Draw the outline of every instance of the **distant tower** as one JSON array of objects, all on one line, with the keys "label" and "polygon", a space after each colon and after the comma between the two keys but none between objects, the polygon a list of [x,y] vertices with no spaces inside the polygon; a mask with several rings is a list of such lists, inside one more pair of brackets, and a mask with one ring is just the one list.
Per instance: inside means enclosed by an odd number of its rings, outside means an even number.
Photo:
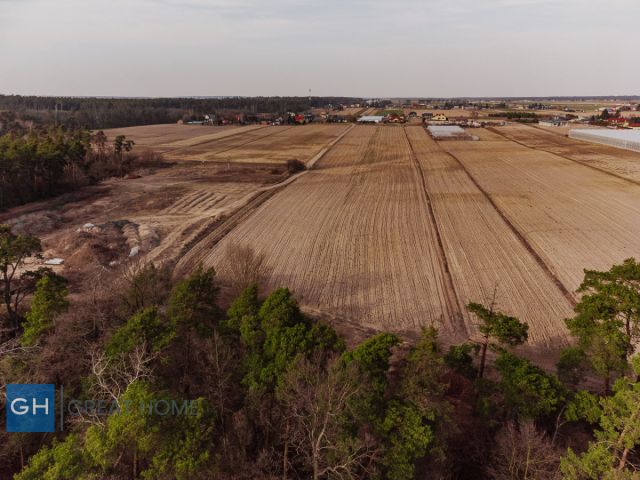
[{"label": "distant tower", "polygon": [[309,102],[309,106],[311,106],[311,94],[312,90],[310,89],[308,90],[309,94],[308,100]]}]

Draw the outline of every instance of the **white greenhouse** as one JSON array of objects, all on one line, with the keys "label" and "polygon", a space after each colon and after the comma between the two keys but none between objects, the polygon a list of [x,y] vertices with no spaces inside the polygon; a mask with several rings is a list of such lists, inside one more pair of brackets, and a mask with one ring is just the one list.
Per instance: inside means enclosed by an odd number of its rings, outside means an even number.
[{"label": "white greenhouse", "polygon": [[640,130],[623,130],[601,129],[574,129],[569,131],[569,137],[590,142],[597,143],[640,152]]},{"label": "white greenhouse", "polygon": [[428,130],[432,137],[437,140],[474,140],[478,137],[474,137],[466,133],[461,127],[457,126],[438,126],[432,125],[427,127]]}]

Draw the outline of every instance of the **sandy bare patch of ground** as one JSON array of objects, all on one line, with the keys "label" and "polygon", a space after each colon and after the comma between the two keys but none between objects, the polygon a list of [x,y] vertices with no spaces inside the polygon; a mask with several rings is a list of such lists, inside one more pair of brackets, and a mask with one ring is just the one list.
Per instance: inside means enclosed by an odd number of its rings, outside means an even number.
[{"label": "sandy bare patch of ground", "polygon": [[[114,267],[132,258],[143,258],[154,262],[176,261],[223,219],[242,207],[262,190],[286,180],[289,176],[284,161],[274,162],[271,149],[265,148],[251,152],[251,162],[195,162],[183,157],[174,165],[152,171],[141,171],[141,175],[126,179],[113,179],[92,187],[41,202],[31,204],[0,213],[0,221],[11,223],[17,231],[35,234],[42,237],[45,259],[62,258],[65,263],[58,268],[80,275],[82,270],[91,266]],[[268,133],[272,135],[286,134],[274,148],[285,148],[286,143],[294,146],[296,155],[308,162],[348,127],[278,127]],[[210,133],[206,135],[205,144],[215,151],[222,149],[230,152],[263,135],[267,128],[253,128],[236,135],[219,135],[212,139]],[[149,136],[150,129],[156,137],[150,142],[162,148],[162,140],[165,133],[170,137],[179,125],[144,127]],[[185,148],[203,148],[199,144],[191,144]],[[230,132],[235,129],[220,129],[219,133]],[[121,129],[123,135],[131,129]],[[192,141],[202,136],[192,136]]]}]

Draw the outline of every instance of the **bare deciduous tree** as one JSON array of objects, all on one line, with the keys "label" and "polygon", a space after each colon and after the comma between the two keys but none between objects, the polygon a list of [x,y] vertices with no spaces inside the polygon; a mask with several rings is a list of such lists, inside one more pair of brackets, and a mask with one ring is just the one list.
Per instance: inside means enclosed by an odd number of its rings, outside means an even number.
[{"label": "bare deciduous tree", "polygon": [[267,283],[271,274],[271,270],[266,263],[266,258],[264,253],[257,253],[251,246],[234,244],[227,247],[225,254],[227,263],[225,268],[228,279],[235,293],[239,293],[251,284],[263,285]]},{"label": "bare deciduous tree", "polygon": [[[297,454],[296,456],[312,474],[314,480],[327,477],[342,479],[370,478],[375,466],[378,451],[374,442],[365,435],[351,436],[346,432],[344,422],[350,415],[352,402],[363,387],[355,368],[346,368],[337,360],[331,361],[326,369],[322,367],[322,361],[302,360],[286,377],[278,393],[284,409],[283,415],[285,424],[283,435],[286,448],[290,448]],[[288,465],[288,459],[285,455],[284,466]]]},{"label": "bare deciduous tree", "polygon": [[550,439],[543,433],[538,431],[532,421],[527,421],[517,425],[509,422],[497,435],[488,470],[491,477],[497,480],[512,480],[516,479],[529,480],[555,480],[560,478],[559,468],[560,458],[560,453],[553,445]]},{"label": "bare deciduous tree", "polygon": [[[151,378],[152,374],[151,363],[157,358],[157,354],[150,354],[144,346],[138,346],[132,351],[114,358],[106,355],[103,351],[99,350],[91,353],[91,370],[93,382],[92,389],[97,399],[105,398],[109,401],[121,407],[120,402],[121,397],[127,390],[129,386],[138,381]],[[103,424],[105,418],[85,412],[79,412],[80,421],[87,423]]]},{"label": "bare deciduous tree", "polygon": [[218,332],[214,331],[210,339],[206,340],[209,348],[206,351],[204,360],[210,367],[205,370],[204,378],[205,384],[209,386],[208,393],[209,396],[218,410],[220,421],[222,439],[222,444],[225,456],[228,454],[227,421],[227,417],[232,414],[231,402],[237,401],[237,365],[237,353],[231,348],[229,344],[225,343]]},{"label": "bare deciduous tree", "polygon": [[123,283],[121,289],[124,293],[122,300],[127,313],[132,314],[141,309],[146,307],[159,305],[163,302],[171,289],[171,270],[169,265],[163,265],[159,267],[152,263],[147,263],[143,260],[134,260],[124,265],[122,272],[121,279]]}]

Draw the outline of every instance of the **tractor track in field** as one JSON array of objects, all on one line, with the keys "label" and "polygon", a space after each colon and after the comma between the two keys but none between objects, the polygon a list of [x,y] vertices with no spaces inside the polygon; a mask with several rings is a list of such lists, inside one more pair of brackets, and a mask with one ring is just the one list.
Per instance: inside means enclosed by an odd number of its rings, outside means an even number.
[{"label": "tractor track in field", "polygon": [[197,254],[206,249],[211,249],[236,227],[251,216],[262,204],[302,176],[312,170],[315,164],[335,145],[355,127],[350,126],[335,139],[318,152],[308,163],[308,169],[293,176],[275,185],[266,187],[254,194],[242,205],[226,217],[212,219],[190,242],[183,246],[175,270],[179,274],[193,270],[202,256]]},{"label": "tractor track in field", "polygon": [[532,256],[538,264],[549,277],[569,302],[573,308],[576,304],[576,300],[567,287],[563,284],[555,273],[533,247],[523,234],[517,228],[500,208],[488,192],[482,186],[466,167],[462,161],[458,157],[442,148],[439,142],[436,142],[443,153],[447,155],[455,161],[466,174],[471,181],[487,200],[516,237],[517,237],[524,247]]},{"label": "tractor track in field", "polygon": [[615,173],[600,167],[595,166],[579,160],[574,159],[559,153],[539,147],[533,147],[516,139],[502,133],[493,127],[487,127],[487,130],[505,139],[505,140],[513,142],[527,149],[547,153],[582,166],[592,169],[599,172],[616,178],[640,187],[640,181],[635,180]]},{"label": "tractor track in field", "polygon": [[[198,142],[187,145],[179,146],[175,148],[166,150],[165,153],[169,153],[173,154],[180,151],[193,148],[193,147],[205,144],[210,143],[227,140],[240,135],[245,134],[256,131],[263,130],[269,127],[266,126],[261,126],[248,130],[244,130],[241,128],[237,128],[235,132],[232,131],[227,135],[222,136],[218,138],[212,139],[208,139]],[[262,136],[257,138],[263,138]]]},{"label": "tractor track in field", "polygon": [[281,129],[272,133],[252,139],[237,145],[232,146],[228,148],[218,151],[214,152],[213,157],[217,157],[218,155],[235,149],[240,148],[255,142],[262,140],[266,138],[273,137],[277,136],[295,127],[290,125],[289,127]]},{"label": "tractor track in field", "polygon": [[414,147],[404,127],[403,128],[404,136],[410,151],[411,158],[419,177],[422,189],[425,195],[429,217],[434,229],[437,242],[439,256],[442,263],[445,275],[445,279],[448,295],[447,308],[449,309],[451,316],[464,330],[468,332],[468,327],[463,319],[462,308],[458,294],[456,290],[445,249],[440,230],[433,208],[433,203],[427,185],[423,170],[415,152]]}]

